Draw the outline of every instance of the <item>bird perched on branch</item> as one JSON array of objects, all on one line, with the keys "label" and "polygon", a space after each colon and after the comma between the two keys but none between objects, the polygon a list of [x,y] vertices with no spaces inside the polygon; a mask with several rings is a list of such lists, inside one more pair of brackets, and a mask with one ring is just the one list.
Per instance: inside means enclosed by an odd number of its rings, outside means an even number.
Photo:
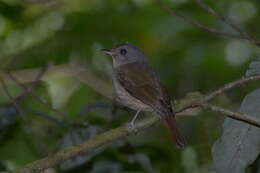
[{"label": "bird perched on branch", "polygon": [[131,120],[131,125],[134,126],[134,122],[141,111],[148,111],[155,112],[162,119],[169,130],[172,138],[176,145],[180,148],[184,148],[186,144],[184,137],[180,133],[176,125],[175,114],[171,103],[170,98],[165,88],[162,84],[158,75],[148,63],[147,58],[142,50],[132,44],[128,43],[121,43],[110,49],[103,49],[104,53],[112,56],[113,62],[113,82],[116,94],[121,104],[122,104],[137,111],[132,121]]}]

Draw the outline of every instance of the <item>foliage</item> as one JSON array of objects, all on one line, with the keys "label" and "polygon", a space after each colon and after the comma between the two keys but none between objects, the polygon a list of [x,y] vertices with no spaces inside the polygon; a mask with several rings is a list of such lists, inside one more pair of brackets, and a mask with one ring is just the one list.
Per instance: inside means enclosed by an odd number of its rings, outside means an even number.
[{"label": "foliage", "polygon": [[[99,86],[99,80],[105,81],[106,84],[111,85],[111,60],[98,50],[105,48],[111,48],[115,43],[128,42],[136,44],[146,52],[152,65],[158,72],[173,98],[178,99],[183,97],[189,92],[198,91],[206,93],[243,76],[249,64],[259,53],[258,47],[244,40],[231,38],[207,32],[185,23],[177,18],[171,16],[157,5],[154,1],[144,0],[109,1],[99,0],[2,0],[0,4],[0,48],[1,70],[15,71],[17,75],[17,80],[23,80],[27,88],[32,87],[32,91],[19,100],[19,109],[12,102],[3,89],[0,92],[1,96],[0,119],[0,170],[14,170],[23,166],[27,163],[40,159],[61,149],[61,144],[65,137],[78,132],[78,128],[85,128],[86,124],[97,127],[105,131],[128,122],[135,115],[133,111],[119,108],[113,111],[114,106],[112,101],[99,91],[110,92]],[[85,159],[81,165],[70,172],[132,172],[206,172],[210,169],[212,144],[221,136],[223,117],[211,112],[201,112],[195,116],[179,117],[178,122],[189,143],[189,147],[184,151],[180,151],[174,148],[165,129],[159,124],[134,137],[130,137],[117,141]],[[209,1],[204,1],[214,9],[230,19],[254,36],[260,38],[258,22],[260,20],[258,15],[259,4],[257,0]],[[228,25],[213,17],[193,1],[183,0],[173,0],[163,2],[173,9],[196,21],[230,33],[236,33]],[[35,79],[28,73],[19,73],[25,70],[47,66],[51,68],[64,64],[70,65],[89,70],[92,74],[85,78],[93,80],[92,85],[87,85],[69,71],[64,70],[48,72],[39,82],[33,83]],[[218,97],[213,101],[220,105],[237,110],[244,97],[254,89],[258,88],[259,81],[228,92]],[[15,82],[6,82],[8,90],[14,98],[23,93],[24,89]],[[89,138],[85,135],[81,141]],[[78,143],[78,137],[72,144]]]}]

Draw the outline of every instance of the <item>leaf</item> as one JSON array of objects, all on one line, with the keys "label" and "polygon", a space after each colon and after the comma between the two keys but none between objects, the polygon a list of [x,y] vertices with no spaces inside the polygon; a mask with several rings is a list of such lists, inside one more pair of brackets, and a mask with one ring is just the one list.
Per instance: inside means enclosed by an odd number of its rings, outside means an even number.
[{"label": "leaf", "polygon": [[260,59],[257,60],[250,63],[249,68],[246,72],[246,77],[252,76],[260,74]]},{"label": "leaf", "polygon": [[200,163],[199,163],[196,151],[192,147],[188,147],[181,153],[182,157],[182,165],[187,173],[210,173],[209,170],[209,165],[203,165]]},{"label": "leaf", "polygon": [[0,141],[2,142],[4,138],[4,137],[8,137],[8,131],[13,124],[15,124],[17,115],[18,115],[18,111],[17,110],[14,106],[10,105],[7,105],[0,107]]},{"label": "leaf", "polygon": [[197,172],[198,166],[197,154],[196,153],[193,148],[189,147],[183,151],[182,154],[182,164],[184,167],[187,173],[188,172]]},{"label": "leaf", "polygon": [[16,108],[13,106],[9,106],[5,107],[0,107],[0,130],[4,129],[9,126],[15,122],[15,117],[16,119],[17,113],[18,113]]},{"label": "leaf", "polygon": [[66,103],[75,91],[79,88],[80,84],[79,81],[74,78],[70,77],[57,78],[55,75],[56,74],[50,74],[46,77],[45,81],[47,84],[47,89],[50,95],[52,102],[53,107],[58,108],[59,108],[65,105]]},{"label": "leaf", "polygon": [[111,64],[111,58],[106,55],[100,51],[103,47],[98,43],[97,42],[92,45],[92,61],[91,65],[93,69],[93,70],[97,70],[103,76],[111,78],[111,76],[113,72]]},{"label": "leaf", "polygon": [[[260,128],[247,124],[247,123],[236,120],[230,118],[226,118],[223,125],[223,134],[221,138],[217,141],[215,143],[213,147],[212,153],[213,157],[213,169],[218,173],[244,173],[246,168],[258,157],[260,149]],[[242,103],[239,111],[253,117],[260,117],[260,89],[257,89],[249,94],[245,97]]]},{"label": "leaf", "polygon": [[143,169],[144,170],[146,171],[144,172],[153,173],[158,173],[158,171],[156,171],[152,164],[150,159],[146,154],[142,153],[135,153],[127,156],[129,157],[128,158],[130,162],[131,164],[131,162],[134,163],[136,162],[140,164],[140,165]]},{"label": "leaf", "polygon": [[111,173],[120,172],[120,169],[121,171],[123,166],[119,163],[114,161],[102,160],[104,161],[99,161],[94,163],[93,170],[89,173]]},{"label": "leaf", "polygon": [[[71,130],[67,135],[63,137],[61,145],[61,148],[64,148],[78,144],[79,144],[87,140],[92,137],[96,136],[101,130],[99,127],[91,125],[89,125],[85,128],[76,128]],[[98,154],[103,151],[104,147],[102,147],[90,153],[85,153],[87,154],[80,155],[72,159],[70,159],[66,161],[60,165],[62,170],[69,170],[75,168],[84,164],[92,158]]]}]

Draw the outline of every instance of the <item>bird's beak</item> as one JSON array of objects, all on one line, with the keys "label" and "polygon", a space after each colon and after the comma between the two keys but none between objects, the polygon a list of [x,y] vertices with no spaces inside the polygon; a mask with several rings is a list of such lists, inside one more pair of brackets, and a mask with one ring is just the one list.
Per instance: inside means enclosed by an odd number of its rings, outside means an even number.
[{"label": "bird's beak", "polygon": [[113,56],[112,55],[112,53],[111,49],[102,49],[101,51],[106,54],[109,55]]}]

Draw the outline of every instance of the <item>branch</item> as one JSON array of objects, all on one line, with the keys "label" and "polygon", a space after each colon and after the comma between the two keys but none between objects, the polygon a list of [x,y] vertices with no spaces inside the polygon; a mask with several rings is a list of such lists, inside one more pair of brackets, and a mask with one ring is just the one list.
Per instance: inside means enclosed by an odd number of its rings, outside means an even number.
[{"label": "branch", "polygon": [[[90,152],[104,145],[112,142],[120,138],[130,135],[135,134],[149,127],[160,120],[158,116],[152,116],[152,117],[141,122],[136,124],[134,129],[130,127],[126,126],[118,127],[120,128],[113,129],[90,139],[82,144],[71,147],[65,149],[60,151],[53,155],[34,162],[25,166],[25,167],[17,170],[14,172],[25,173],[36,172],[40,172],[45,169],[56,165],[66,160],[87,152]],[[187,100],[183,99],[180,104],[175,106],[179,107],[177,115],[180,115],[185,110],[191,108],[198,107],[202,107],[206,108],[223,113],[228,116],[248,123],[259,127],[259,120],[253,119],[246,115],[234,112],[221,108],[215,106],[213,107],[207,104],[206,102],[211,100],[220,94],[224,92],[234,88],[242,85],[251,81],[260,80],[260,74],[255,76],[248,77],[232,82],[231,82],[205,96],[202,96],[194,98],[189,97]],[[72,70],[70,66],[70,71],[74,71],[74,76],[81,73],[75,73],[78,69]],[[65,75],[71,75],[71,73],[66,74]],[[63,69],[68,72],[68,69]],[[36,71],[29,71],[34,73]],[[104,82],[107,86],[109,85]]]},{"label": "branch", "polygon": [[240,79],[237,80],[224,85],[224,86],[208,94],[200,99],[195,100],[194,102],[190,104],[185,106],[186,107],[181,108],[177,111],[178,113],[190,108],[193,108],[198,107],[207,102],[211,100],[217,96],[227,91],[240,86],[249,82],[252,81],[260,80],[260,74],[258,75],[247,77]]},{"label": "branch", "polygon": [[[38,97],[38,96],[31,92],[30,94],[41,104],[48,107],[51,110],[56,113],[60,115],[64,118],[68,116],[64,115],[66,114],[57,109],[53,107],[49,104]],[[29,89],[22,83],[17,79],[9,72],[6,73],[8,77],[14,81],[18,86],[24,90],[24,92],[29,93]]]},{"label": "branch", "polygon": [[[39,71],[39,72],[36,77],[32,83],[32,85],[28,88],[24,89],[24,93],[23,91],[19,96],[18,95],[15,99],[16,102],[18,102],[25,97],[36,88],[37,83],[38,84],[42,77],[48,69],[48,68],[49,67],[46,66],[42,67]],[[8,75],[12,76],[9,72]],[[4,71],[3,73],[5,73]]]},{"label": "branch", "polygon": [[[53,167],[65,160],[70,159],[84,153],[90,152],[104,145],[112,142],[120,138],[125,137],[129,135],[135,134],[151,126],[159,120],[159,116],[154,116],[139,123],[137,123],[134,129],[132,127],[124,126],[114,129],[108,131],[102,134],[98,135],[79,145],[73,146],[60,151],[53,155],[33,162],[27,165],[23,168],[13,171],[16,173],[21,173],[40,172],[50,167]],[[189,108],[200,107],[209,109],[218,112],[222,113],[232,118],[260,127],[260,121],[247,115],[235,112],[219,107],[212,105],[206,103],[214,98],[220,94],[226,91],[239,86],[250,81],[258,80],[260,79],[260,75],[256,76],[245,78],[232,82],[217,90],[212,92],[201,99],[195,101],[177,112],[182,112]],[[208,12],[217,16],[227,23],[231,25],[234,29],[238,31],[241,35],[236,35],[225,32],[220,31],[214,28],[209,27],[201,24],[173,11],[173,10],[162,4],[160,0],[155,0],[159,5],[163,9],[173,16],[175,16],[181,19],[185,22],[192,25],[212,33],[223,35],[235,38],[244,39],[254,43],[259,46],[260,42],[253,39],[246,33],[241,30],[239,30],[230,22],[218,15],[215,11],[208,7],[203,4],[201,4],[204,9],[208,10]],[[94,74],[87,70],[81,71],[82,69],[71,68],[71,69],[66,66],[65,67],[62,75],[71,75],[76,76],[82,82],[87,83],[90,87],[94,89],[98,92],[107,97],[112,98],[112,88],[103,81],[98,78],[96,78]],[[24,82],[17,77],[13,77],[13,80],[17,83],[22,87]],[[36,73],[31,73],[31,75],[38,74]],[[29,76],[24,75],[25,79]],[[5,78],[0,80],[5,81]],[[82,74],[87,73],[84,75]]]},{"label": "branch", "polygon": [[[47,73],[44,73],[40,80],[48,80],[48,74],[55,75],[58,79],[59,77],[72,76],[77,77],[82,83],[86,84],[100,94],[108,98],[112,98],[112,87],[104,81],[99,78],[93,73],[90,71],[74,65],[66,64],[62,64],[64,65],[53,66],[49,68]],[[176,113],[180,113],[190,108],[199,107],[199,103],[203,103],[207,102],[211,100],[217,96],[229,90],[252,81],[258,80],[260,79],[260,75],[254,75],[256,76],[247,77],[231,82],[216,90],[210,93],[203,97],[186,99],[184,100],[189,100],[187,104],[183,104],[177,109]],[[37,75],[40,72],[41,68],[34,68],[36,69],[31,69],[12,72],[12,76],[18,79],[20,83],[30,83],[34,81]],[[0,72],[0,76],[5,82],[7,86],[13,84],[13,80],[10,80],[8,76]],[[100,84],[98,88],[96,85],[97,83]]]},{"label": "branch", "polygon": [[[96,75],[85,67],[82,67],[78,65],[64,64],[60,65],[58,65],[49,67],[47,73],[44,73],[40,80],[44,81],[49,79],[49,75],[56,78],[70,77],[74,77],[78,79],[82,83],[87,85],[101,95],[112,99],[112,87],[108,83],[101,79]],[[15,79],[19,80],[20,83],[25,84],[34,82],[35,79],[39,73],[41,69],[42,68],[31,68],[33,69],[28,69],[11,72],[10,73]],[[12,85],[16,84],[16,82],[9,78],[9,76],[4,73],[0,71],[0,77],[5,81],[6,85]]]},{"label": "branch", "polygon": [[[102,134],[96,136],[79,145],[73,146],[60,151],[53,155],[33,162],[27,165],[23,168],[17,170],[12,173],[32,173],[30,172],[36,173],[40,172],[50,167],[53,167],[61,163],[66,160],[73,158],[81,154],[93,151],[98,148],[121,138],[131,135],[136,134],[147,128],[151,126],[160,120],[158,116],[153,116],[135,124],[135,129],[130,126],[122,126],[115,129],[110,130]],[[202,107],[205,108],[228,115],[230,117],[251,124],[255,126],[260,127],[260,121],[251,117],[248,115],[230,111],[219,107],[208,104],[203,104]]]},{"label": "branch", "polygon": [[14,106],[17,110],[17,111],[21,111],[20,110],[19,104],[17,104],[16,99],[12,96],[7,87],[4,81],[5,80],[0,79],[0,83],[3,89],[8,97],[11,101]]},{"label": "branch", "polygon": [[49,116],[46,114],[42,112],[30,110],[31,109],[26,109],[21,106],[19,102],[31,92],[35,87],[35,86],[41,78],[44,73],[45,73],[47,69],[48,68],[44,67],[40,70],[40,72],[33,83],[33,85],[29,88],[24,89],[24,91],[18,96],[14,98],[9,91],[6,85],[4,80],[1,77],[0,79],[0,83],[3,89],[8,97],[11,101],[12,103],[15,107],[17,111],[24,114],[28,112],[30,112],[36,115],[38,115],[42,117],[43,118],[47,119],[48,121],[56,123],[56,124],[66,128],[70,126],[68,125],[73,125],[75,124],[68,123],[64,121],[61,121]]},{"label": "branch", "polygon": [[[33,89],[39,80],[45,72],[46,72],[47,68],[43,67],[40,71],[38,75],[37,75],[35,80],[32,86],[28,89],[24,91],[18,96],[14,98],[9,91],[7,86],[6,85],[5,81],[1,78],[0,79],[0,83],[3,89],[8,97],[11,101],[14,106],[16,107],[17,111],[19,111],[21,113],[22,111],[18,102],[23,98],[28,95],[28,92],[29,94],[32,89],[33,91]],[[2,73],[4,73],[3,71]]]},{"label": "branch", "polygon": [[96,136],[79,145],[73,146],[60,151],[53,155],[33,162],[33,163],[27,165],[23,168],[17,170],[12,173],[36,173],[41,172],[46,169],[50,167],[53,167],[64,161],[75,157],[81,154],[85,153],[90,152],[106,144],[108,144],[116,140],[132,134],[135,134],[149,127],[159,120],[159,116],[153,116],[153,117],[142,121],[142,122],[136,124],[134,129],[130,126],[122,126],[115,129],[110,130],[102,134]]},{"label": "branch", "polygon": [[114,106],[110,104],[110,105],[105,103],[99,102],[95,102],[97,103],[92,103],[88,104],[81,108],[79,115],[80,114],[85,114],[90,112],[94,110],[99,110],[97,109],[102,110],[107,110],[112,108],[110,107]]},{"label": "branch", "polygon": [[229,90],[242,85],[247,83],[251,81],[259,80],[260,78],[260,74],[258,75],[247,77],[243,77],[243,78],[229,83],[223,86],[223,87],[216,90],[208,94],[204,99],[204,101],[209,101],[213,99],[215,97]]},{"label": "branch", "polygon": [[257,45],[258,47],[260,44],[260,43],[251,37],[247,32],[243,31],[240,27],[235,24],[230,20],[226,17],[225,17],[218,13],[213,9],[203,2],[203,0],[195,0],[195,1],[200,7],[204,9],[212,15],[218,18],[235,30],[240,33],[240,35],[244,37],[246,39],[252,43]]},{"label": "branch", "polygon": [[[239,28],[239,32],[244,34],[238,35],[232,34],[225,32],[217,30],[217,29],[206,26],[188,18],[183,15],[178,13],[165,5],[160,1],[162,0],[154,0],[159,6],[162,9],[169,13],[169,14],[182,20],[186,23],[204,30],[208,32],[217,34],[234,38],[247,40],[254,44],[258,46],[260,46],[260,41],[255,40],[247,34],[245,33],[247,32],[242,32]],[[210,8],[204,4],[202,4],[201,0],[195,0],[197,1],[195,2],[200,1],[199,4],[201,7],[205,9],[211,14],[215,16],[217,16],[226,23],[227,23],[230,25],[232,25],[232,28],[237,28],[234,30],[238,30],[238,27],[233,24],[232,22],[228,22],[228,20],[215,12],[212,8]]]},{"label": "branch", "polygon": [[260,128],[260,120],[251,116],[237,112],[231,111],[227,109],[224,109],[224,108],[209,104],[202,104],[201,107],[205,109],[210,109],[210,110],[224,114],[231,118],[247,123]]}]

